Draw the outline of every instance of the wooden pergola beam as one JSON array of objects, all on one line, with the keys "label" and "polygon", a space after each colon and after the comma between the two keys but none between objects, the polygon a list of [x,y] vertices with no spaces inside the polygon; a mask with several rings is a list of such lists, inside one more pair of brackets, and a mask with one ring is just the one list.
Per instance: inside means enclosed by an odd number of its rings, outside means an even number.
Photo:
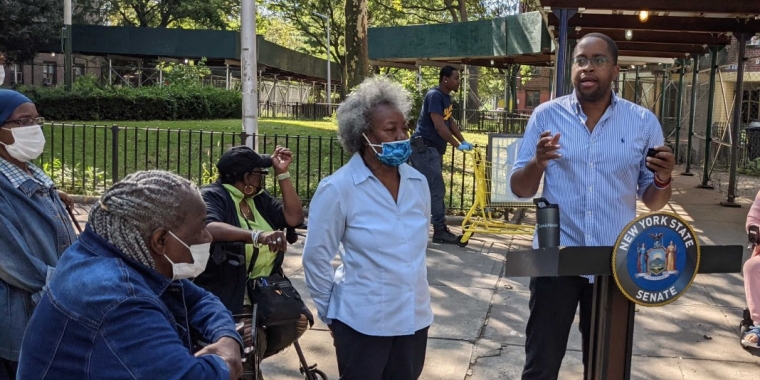
[{"label": "wooden pergola beam", "polygon": [[[697,17],[662,17],[650,16],[647,22],[642,23],[636,15],[621,15],[581,14],[570,18],[567,25],[571,29],[577,27],[586,28],[625,29],[639,30],[662,31],[695,32],[718,33],[734,32],[747,33],[760,33],[760,20],[756,19],[717,18]],[[559,20],[551,13],[549,18],[549,25],[558,26]],[[686,35],[683,42],[689,42]]]},{"label": "wooden pergola beam", "polygon": [[[729,45],[731,42],[731,37],[725,33],[710,33],[674,32],[643,30],[635,30],[633,36],[630,42],[663,43],[685,43],[699,45]],[[608,36],[617,42],[626,42],[625,33],[625,29],[586,28],[585,27],[578,31],[573,29],[568,31],[568,39],[578,39],[587,34],[592,33],[602,33]]]},{"label": "wooden pergola beam", "polygon": [[641,51],[637,50],[620,50],[619,53],[620,56],[636,57],[646,57],[669,58],[686,58],[688,54],[687,53],[669,52],[646,50]]},{"label": "wooden pergola beam", "polygon": [[555,8],[576,8],[614,10],[631,11],[635,11],[646,10],[652,12],[684,12],[707,13],[734,14],[760,14],[760,1],[746,0],[692,0],[680,1],[658,0],[539,0],[541,6]]},{"label": "wooden pergola beam", "polygon": [[706,54],[710,51],[704,45],[686,44],[655,43],[647,42],[634,42],[624,41],[622,42],[616,42],[619,50],[624,51],[640,51],[663,52],[669,52],[681,54],[689,53],[692,54]]},{"label": "wooden pergola beam", "polygon": [[491,59],[478,58],[474,59],[465,59],[461,60],[461,63],[475,66],[488,67],[503,68],[511,64],[518,64],[534,66],[548,66],[552,65],[553,57],[550,55],[540,55],[534,56],[527,55],[523,56],[519,56],[504,58],[499,58],[497,57],[493,59],[494,64],[491,64]]}]

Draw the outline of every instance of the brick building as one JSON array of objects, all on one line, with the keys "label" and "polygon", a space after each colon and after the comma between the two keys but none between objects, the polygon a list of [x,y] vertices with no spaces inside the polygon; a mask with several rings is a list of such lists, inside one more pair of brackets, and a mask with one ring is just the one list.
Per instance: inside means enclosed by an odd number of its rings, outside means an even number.
[{"label": "brick building", "polygon": [[523,85],[523,81],[518,79],[517,88],[517,104],[516,113],[528,114],[532,113],[533,109],[543,102],[550,100],[551,92],[552,68],[548,67],[532,67],[529,79]]},{"label": "brick building", "polygon": [[[755,36],[747,44],[745,54],[745,69],[743,91],[742,122],[746,124],[752,121],[760,120],[760,36]],[[738,51],[737,41],[734,39],[729,47],[727,47],[727,63],[737,63],[738,59],[737,55]],[[729,68],[736,71],[736,64]],[[735,87],[735,74],[734,76],[734,89]]]},{"label": "brick building", "polygon": [[[0,68],[5,70],[5,80],[2,86],[9,87],[18,84],[33,86],[62,86],[64,83],[64,55],[52,53],[40,53],[35,57],[34,61],[26,64],[7,64],[4,62],[0,62]],[[75,54],[73,58],[74,63],[73,68],[74,80],[86,74],[90,74],[100,77],[101,73],[101,69],[104,65],[102,58]]]}]

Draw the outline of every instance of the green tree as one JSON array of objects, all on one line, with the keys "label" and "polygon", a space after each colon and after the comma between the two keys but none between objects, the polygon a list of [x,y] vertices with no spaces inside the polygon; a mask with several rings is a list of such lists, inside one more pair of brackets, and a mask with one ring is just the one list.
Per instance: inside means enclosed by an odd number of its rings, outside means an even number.
[{"label": "green tree", "polygon": [[[434,23],[463,22],[496,18],[531,11],[537,9],[536,0],[406,0],[402,1],[392,0],[379,0],[386,9],[392,9],[404,15],[408,19],[415,20],[425,23]],[[509,69],[482,68],[477,66],[469,66],[467,82],[467,109],[479,109],[482,105],[482,100],[504,95],[505,76],[513,81],[516,75],[516,71],[509,71]],[[475,118],[478,114],[472,114]]]},{"label": "green tree", "polygon": [[3,52],[8,63],[21,63],[33,60],[41,46],[59,39],[61,35],[62,19],[62,2],[55,0],[2,0],[0,4],[0,52]]},{"label": "green tree", "polygon": [[279,16],[274,14],[262,14],[262,12],[257,12],[257,34],[263,35],[266,40],[279,45],[284,46],[297,51],[306,52],[306,37],[294,26]]},{"label": "green tree", "polygon": [[199,62],[191,61],[186,64],[167,62],[162,62],[158,64],[157,68],[163,71],[164,75],[164,81],[171,86],[183,88],[197,88],[202,86],[201,80],[205,77],[210,75],[211,71],[206,65],[206,58],[202,58]]},{"label": "green tree", "polygon": [[305,36],[302,46],[287,46],[315,56],[326,58],[326,31],[327,21],[315,13],[328,16],[330,25],[330,42],[329,51],[331,61],[337,63],[341,69],[342,84],[341,88],[345,93],[346,64],[345,45],[345,30],[346,26],[345,9],[345,0],[264,0],[261,9],[262,14],[268,13],[289,23]]},{"label": "green tree", "polygon": [[[459,22],[494,18],[531,10],[535,8],[535,0],[347,0],[323,0],[261,0],[260,14],[264,14],[268,25],[263,33],[267,39],[306,53],[325,58],[325,20],[313,13],[315,12],[329,16],[331,38],[329,50],[332,61],[337,63],[342,68],[344,88],[353,86],[367,74],[363,71],[366,64],[353,64],[351,60],[358,55],[351,51],[356,42],[364,42],[355,38],[366,35],[366,29],[362,25],[363,3],[366,1],[367,27]],[[482,81],[479,67],[469,67],[468,108],[480,108],[479,90]],[[388,74],[399,70],[386,69],[375,73]],[[493,79],[485,84],[488,89],[494,88]],[[297,31],[302,37],[293,37],[293,31]],[[353,15],[352,9],[357,9],[361,11]],[[288,28],[278,22],[284,21]],[[286,38],[282,43],[277,41]]]},{"label": "green tree", "polygon": [[219,29],[229,29],[231,24],[240,17],[240,0],[102,0],[99,5],[112,23],[119,25],[146,27],[173,27]]},{"label": "green tree", "polygon": [[367,37],[368,17],[367,0],[347,0],[345,5],[346,27],[346,68],[347,84],[349,89],[359,85],[369,74],[368,41]]}]

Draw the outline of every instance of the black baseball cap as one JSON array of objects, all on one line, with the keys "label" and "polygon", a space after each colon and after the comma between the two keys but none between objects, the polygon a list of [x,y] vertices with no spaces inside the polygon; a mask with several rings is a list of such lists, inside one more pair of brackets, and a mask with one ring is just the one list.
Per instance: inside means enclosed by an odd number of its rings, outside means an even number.
[{"label": "black baseball cap", "polygon": [[[266,154],[261,155],[257,153],[251,148],[247,146],[235,146],[226,151],[221,157],[216,165],[220,175],[227,177],[238,178],[243,174],[251,172],[256,168],[260,168],[264,169],[272,166],[271,156]],[[261,170],[264,174],[268,174],[268,170]]]}]

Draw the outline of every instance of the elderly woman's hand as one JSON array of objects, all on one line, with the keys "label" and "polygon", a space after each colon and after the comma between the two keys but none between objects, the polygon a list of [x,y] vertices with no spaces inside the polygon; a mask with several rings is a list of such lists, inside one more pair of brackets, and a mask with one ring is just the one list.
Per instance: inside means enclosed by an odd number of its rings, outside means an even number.
[{"label": "elderly woman's hand", "polygon": [[66,207],[73,210],[75,206],[74,202],[68,194],[62,191],[58,190],[58,193],[59,197]]},{"label": "elderly woman's hand", "polygon": [[262,245],[268,245],[271,252],[285,252],[287,249],[287,242],[285,233],[281,231],[272,231],[270,232],[263,232],[259,235],[258,239],[258,243]]},{"label": "elderly woman's hand", "polygon": [[215,342],[203,348],[193,356],[198,357],[205,355],[217,355],[221,357],[227,365],[230,373],[230,380],[237,380],[242,376],[243,372],[239,342],[229,337],[225,336]]},{"label": "elderly woman's hand", "polygon": [[287,172],[290,164],[291,164],[293,156],[292,151],[285,147],[277,146],[272,156],[272,164],[274,168],[276,173],[279,174]]}]

